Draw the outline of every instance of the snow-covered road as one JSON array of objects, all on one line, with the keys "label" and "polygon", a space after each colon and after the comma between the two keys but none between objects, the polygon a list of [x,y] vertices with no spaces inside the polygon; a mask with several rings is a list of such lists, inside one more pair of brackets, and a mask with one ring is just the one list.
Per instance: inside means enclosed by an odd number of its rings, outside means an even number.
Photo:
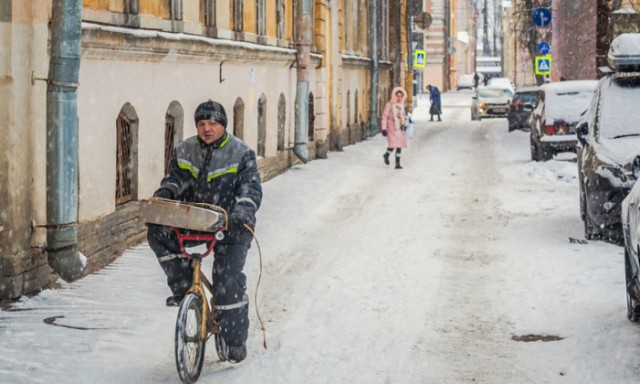
[{"label": "snow-covered road", "polygon": [[[470,92],[443,94],[444,122],[427,122],[424,103],[417,108],[417,134],[403,154],[403,170],[384,165],[382,157],[386,142],[380,135],[322,159],[297,167],[264,184],[264,202],[258,216],[258,235],[262,251],[264,271],[258,295],[259,312],[265,322],[268,349],[264,350],[253,303],[248,360],[236,366],[218,362],[210,341],[200,383],[402,383],[637,383],[640,377],[640,327],[626,321],[622,248],[601,242],[574,243],[569,238],[584,239],[578,211],[578,195],[575,163],[564,161],[533,163],[529,160],[528,132],[508,133],[505,119],[470,122]],[[161,270],[148,246],[141,246],[129,251],[101,272],[17,303],[8,311],[0,311],[0,383],[177,383],[172,343],[176,309],[163,307],[168,293]],[[246,266],[252,302],[259,270],[258,252],[254,243]],[[550,341],[519,341],[528,337]]]}]

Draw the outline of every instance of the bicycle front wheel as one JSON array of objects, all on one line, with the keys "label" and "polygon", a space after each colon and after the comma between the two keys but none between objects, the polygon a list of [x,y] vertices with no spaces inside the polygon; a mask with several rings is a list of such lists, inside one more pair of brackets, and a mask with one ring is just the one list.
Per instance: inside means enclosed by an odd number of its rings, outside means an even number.
[{"label": "bicycle front wheel", "polygon": [[183,300],[179,309],[176,324],[175,348],[176,364],[179,376],[183,383],[190,384],[195,383],[199,377],[203,364],[205,352],[206,336],[203,340],[199,336],[199,331],[203,321],[202,314],[202,307],[203,305],[201,297],[193,293],[188,293]]}]

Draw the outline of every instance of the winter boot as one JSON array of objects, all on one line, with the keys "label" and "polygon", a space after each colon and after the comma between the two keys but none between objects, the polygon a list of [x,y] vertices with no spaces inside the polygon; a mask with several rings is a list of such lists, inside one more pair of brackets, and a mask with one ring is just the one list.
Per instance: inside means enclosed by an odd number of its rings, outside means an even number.
[{"label": "winter boot", "polygon": [[389,159],[390,153],[388,152],[386,152],[383,156],[385,164],[388,165],[390,164]]},{"label": "winter boot", "polygon": [[184,296],[185,295],[181,295],[177,294],[178,295],[174,295],[167,297],[166,302],[166,306],[169,307],[176,307],[180,306],[180,304]]},{"label": "winter boot", "polygon": [[400,163],[400,157],[398,156],[396,156],[395,161],[396,159],[395,169],[401,169],[403,168]]},{"label": "winter boot", "polygon": [[247,354],[246,344],[245,346],[244,344],[239,346],[235,346],[229,345],[228,348],[228,361],[231,363],[238,363],[242,361],[246,358]]}]

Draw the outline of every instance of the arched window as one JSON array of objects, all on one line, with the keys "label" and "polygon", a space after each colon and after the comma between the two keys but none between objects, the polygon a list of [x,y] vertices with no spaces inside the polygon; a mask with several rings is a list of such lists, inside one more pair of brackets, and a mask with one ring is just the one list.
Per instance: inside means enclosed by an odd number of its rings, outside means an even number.
[{"label": "arched window", "polygon": [[164,171],[165,176],[168,172],[171,156],[175,148],[180,141],[182,137],[184,118],[184,112],[182,107],[178,101],[172,101],[168,108],[165,117],[165,132]]},{"label": "arched window", "polygon": [[234,118],[233,129],[233,134],[240,139],[244,140],[244,112],[245,106],[244,101],[239,97],[234,104],[233,114]]},{"label": "arched window", "polygon": [[309,95],[308,116],[308,140],[310,141],[314,141],[315,123],[314,98],[313,93],[310,92]]},{"label": "arched window", "polygon": [[354,121],[356,124],[359,123],[358,114],[359,107],[358,102],[358,91],[357,88],[354,94]]},{"label": "arched window", "polygon": [[261,157],[265,157],[266,147],[266,129],[267,101],[267,97],[262,93],[258,101],[258,135],[257,152],[257,156]]},{"label": "arched window", "polygon": [[117,153],[116,160],[116,194],[115,194],[116,206],[137,199],[137,167],[138,163],[137,159],[138,141],[138,117],[136,112],[132,105],[127,102],[122,108],[116,120],[116,137],[117,141],[116,146]]},{"label": "arched window", "polygon": [[347,90],[346,103],[346,108],[347,114],[346,112],[347,121],[347,125],[349,126],[351,122],[351,94],[350,89],[348,92]]},{"label": "arched window", "polygon": [[285,138],[286,116],[286,100],[284,94],[281,93],[279,98],[278,105],[278,120],[277,124],[278,128],[277,137],[277,150],[282,152],[285,148]]}]

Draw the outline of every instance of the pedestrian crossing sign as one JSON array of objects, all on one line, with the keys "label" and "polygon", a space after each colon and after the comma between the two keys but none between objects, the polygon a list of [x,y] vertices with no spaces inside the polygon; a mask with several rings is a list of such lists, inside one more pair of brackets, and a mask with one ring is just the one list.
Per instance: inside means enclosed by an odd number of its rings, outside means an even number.
[{"label": "pedestrian crossing sign", "polygon": [[535,57],[535,73],[538,75],[550,75],[551,71],[552,59],[550,55],[546,55],[544,56],[539,56]]},{"label": "pedestrian crossing sign", "polygon": [[426,66],[426,51],[424,50],[415,50],[414,55],[414,67],[417,68],[425,68]]}]

